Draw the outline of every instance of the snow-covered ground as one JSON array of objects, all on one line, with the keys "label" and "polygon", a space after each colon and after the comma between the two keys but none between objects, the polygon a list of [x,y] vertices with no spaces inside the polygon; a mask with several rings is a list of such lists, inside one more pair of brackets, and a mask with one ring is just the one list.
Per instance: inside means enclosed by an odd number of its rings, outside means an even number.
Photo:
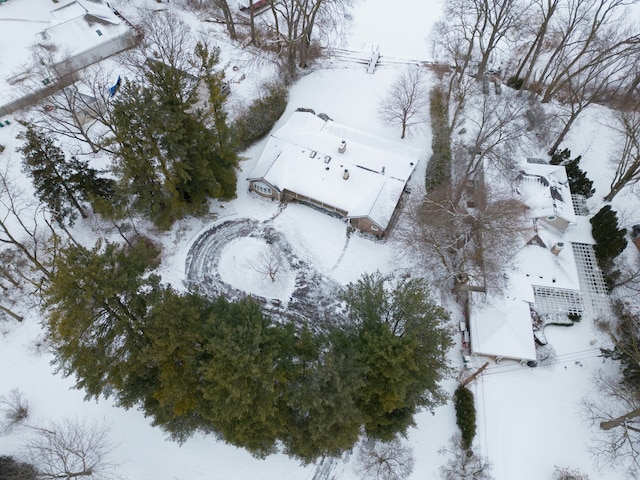
[{"label": "snow-covered ground", "polygon": [[[588,445],[598,431],[586,422],[580,410],[580,400],[592,391],[591,374],[602,365],[598,350],[601,340],[593,325],[585,321],[570,328],[551,327],[545,332],[559,360],[554,366],[532,369],[512,363],[491,364],[484,375],[472,385],[478,409],[477,448],[492,461],[496,480],[537,480],[549,478],[555,466],[567,466],[589,472],[592,480],[623,478],[617,471],[597,472]],[[109,423],[120,477],[133,480],[218,479],[311,480],[316,473],[316,466],[302,466],[282,455],[273,455],[264,460],[255,459],[242,450],[218,442],[212,437],[197,436],[181,446],[170,442],[138,412],[115,408],[110,400],[83,402],[83,393],[72,389],[73,379],[65,379],[52,371],[49,354],[36,347],[41,334],[37,312],[31,312],[23,323],[0,322],[0,396],[18,387],[29,402],[30,419],[34,422],[65,417],[95,419]],[[215,222],[245,218],[263,221],[272,218],[271,225],[286,238],[296,256],[314,266],[318,272],[342,284],[355,280],[363,273],[379,270],[384,273],[414,268],[393,238],[377,242],[358,234],[347,238],[345,222],[300,205],[290,205],[280,212],[277,205],[248,193],[246,175],[253,169],[263,147],[264,140],[245,152],[239,175],[238,199],[228,203],[211,205],[212,220],[183,221],[161,239],[166,253],[161,270],[164,279],[178,285],[185,281],[185,266],[190,246]],[[400,131],[381,122],[376,114],[377,104],[398,74],[398,69],[384,68],[371,75],[355,64],[311,72],[293,86],[284,119],[299,106],[326,113],[336,121],[390,139],[399,140]],[[357,3],[353,13],[353,25],[344,47],[357,50],[372,44],[379,45],[382,54],[418,59],[429,59],[431,47],[426,40],[430,27],[439,15],[441,0],[368,0]],[[290,296],[293,271],[286,262],[278,282],[272,282],[249,266],[267,244],[256,238],[238,238],[224,245],[220,253],[219,274],[224,281],[237,289],[251,283],[250,293],[285,300]],[[409,432],[408,443],[413,447],[416,464],[411,479],[438,479],[438,467],[447,460],[437,452],[456,431],[453,407],[449,404],[432,412],[422,412],[416,417],[417,427]],[[581,119],[566,143],[574,154],[583,154],[583,165],[601,195],[606,193],[611,171],[606,159],[612,143],[601,123],[607,114],[596,106]],[[8,118],[12,123],[0,130],[0,143],[8,148],[0,156],[0,167],[20,160],[14,152],[18,127],[13,116]],[[36,19],[35,6],[45,8],[43,0],[11,0],[13,17]],[[430,155],[431,132],[426,128],[412,130],[404,143],[424,150],[425,161]],[[257,65],[236,56],[221,42],[223,63],[234,58],[248,73],[241,89],[259,84],[250,77]],[[9,436],[0,437],[0,454],[20,455],[20,430]],[[352,460],[335,462],[334,479],[345,480],[357,479]],[[5,38],[24,33],[19,22],[1,22]],[[0,61],[17,61],[16,54],[3,42]],[[411,181],[417,184],[423,182],[425,163],[423,159]],[[452,366],[461,368],[458,350],[451,351]],[[453,305],[453,325],[462,319],[459,310]],[[453,378],[445,384],[451,393],[457,384]],[[615,200],[627,211],[625,196]],[[0,5],[0,21],[5,13],[5,5]],[[485,360],[475,358],[476,367]]]}]

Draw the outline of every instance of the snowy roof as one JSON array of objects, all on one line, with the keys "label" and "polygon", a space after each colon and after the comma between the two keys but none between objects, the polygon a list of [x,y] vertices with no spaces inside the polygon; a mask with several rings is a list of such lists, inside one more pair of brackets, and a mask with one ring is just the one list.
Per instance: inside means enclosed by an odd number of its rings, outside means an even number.
[{"label": "snowy roof", "polygon": [[533,287],[544,287],[579,291],[580,287],[575,258],[570,243],[565,242],[561,250],[557,255],[550,250],[558,241],[551,236],[545,235],[540,228],[538,236],[544,242],[545,246],[537,244],[529,244],[522,248],[514,258],[513,263],[513,269],[508,276],[508,284],[507,288],[509,295],[532,303],[534,302]]},{"label": "snowy roof", "polygon": [[487,297],[484,293],[470,292],[469,310],[471,323],[470,327],[471,345],[472,352],[476,354],[508,358],[520,360],[536,360],[536,353],[529,304],[523,300],[510,297]]},{"label": "snowy roof", "polygon": [[576,223],[576,217],[573,206],[566,170],[564,166],[527,162],[522,164],[518,177],[518,191],[524,197],[524,201],[532,210],[534,217],[540,217],[554,215],[562,218],[572,224]]},{"label": "snowy roof", "polygon": [[128,29],[127,25],[104,4],[92,2],[81,2],[77,0],[52,11],[52,25],[37,34],[38,44],[45,46],[55,46],[60,55],[59,59],[87,50],[93,47],[109,41],[123,33]]},{"label": "snowy roof", "polygon": [[[374,136],[350,127],[322,119],[309,112],[294,112],[284,125],[271,135],[254,171],[249,176],[250,180],[262,179],[282,191],[286,190],[300,194],[345,212],[348,218],[368,217],[382,228],[386,228],[407,182],[422,154],[421,150],[390,140]],[[339,154],[338,149],[342,141],[346,141],[346,151]]]}]

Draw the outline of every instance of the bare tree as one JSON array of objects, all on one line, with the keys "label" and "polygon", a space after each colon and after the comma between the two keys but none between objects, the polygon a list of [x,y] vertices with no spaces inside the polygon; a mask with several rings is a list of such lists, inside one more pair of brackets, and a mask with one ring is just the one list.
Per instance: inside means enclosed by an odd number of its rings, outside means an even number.
[{"label": "bare tree", "polygon": [[640,179],[640,110],[637,106],[632,110],[615,112],[615,122],[611,129],[619,135],[620,140],[615,162],[616,162],[616,170],[610,186],[610,191],[604,198],[605,201],[611,201],[624,187],[635,185]]},{"label": "bare tree", "polygon": [[606,61],[601,61],[592,65],[587,69],[568,78],[564,84],[562,91],[557,92],[562,105],[567,112],[563,120],[564,125],[554,143],[548,151],[549,155],[556,151],[581,113],[594,103],[609,98],[615,97],[618,91],[623,85],[622,79],[629,68],[628,56],[615,56]]},{"label": "bare tree", "polygon": [[418,67],[412,67],[403,71],[392,85],[387,95],[383,100],[379,108],[379,115],[381,119],[393,125],[401,125],[401,138],[404,139],[408,128],[426,121],[426,117],[428,110],[428,95],[426,90],[425,79],[426,75],[425,70]]},{"label": "bare tree", "polygon": [[0,411],[3,417],[0,421],[0,435],[5,435],[9,433],[17,426],[23,423],[28,416],[28,401],[24,399],[19,389],[14,388],[5,396],[0,396]]},{"label": "bare tree", "polygon": [[480,52],[480,58],[476,74],[476,79],[480,80],[487,70],[488,65],[494,53],[499,45],[508,34],[519,25],[519,21],[525,17],[526,11],[530,4],[519,0],[471,0],[472,9],[481,20],[480,34],[478,37],[478,47]]},{"label": "bare tree", "polygon": [[633,29],[626,27],[625,8],[629,3],[625,0],[569,0],[554,18],[557,20],[556,29],[553,33],[552,51],[547,52],[545,65],[536,67],[542,69],[538,79],[538,85],[534,92],[542,95],[542,102],[548,102],[559,92],[570,79],[597,64],[606,63],[617,57],[627,56],[637,48],[638,38]]},{"label": "bare tree", "polygon": [[32,199],[28,199],[26,195],[16,184],[11,175],[12,165],[10,161],[0,173],[0,292],[0,314],[4,313],[19,321],[23,318],[22,313],[39,301],[38,293],[44,284],[51,277],[51,259],[55,257],[60,240],[56,233],[55,223],[41,206]]},{"label": "bare tree", "polygon": [[77,141],[81,145],[87,145],[93,154],[102,149],[108,150],[106,138],[112,130],[111,122],[109,115],[110,89],[106,87],[116,82],[116,78],[112,78],[98,65],[74,74],[72,83],[48,97],[44,103],[44,108],[33,111],[31,117],[31,122],[47,133]]},{"label": "bare tree", "polygon": [[[537,15],[533,13],[539,24],[537,31],[532,41],[528,42],[529,48],[519,64],[514,76],[520,78],[523,72],[525,72],[522,81],[521,92],[527,88],[528,84],[541,53],[549,28],[550,22],[558,7],[559,0],[536,0],[532,3],[540,9]],[[524,69],[528,66],[526,72]]]},{"label": "bare tree", "polygon": [[501,97],[485,95],[472,101],[468,99],[463,117],[467,134],[454,145],[453,166],[453,177],[455,181],[453,202],[457,205],[462,201],[465,189],[470,181],[478,174],[485,161],[489,162],[493,167],[505,170],[512,170],[512,152],[528,134],[524,125],[524,115],[527,108],[526,103],[513,94],[506,92]]},{"label": "bare tree", "polygon": [[474,194],[477,203],[473,207],[453,201],[451,191],[445,187],[430,192],[419,202],[408,206],[404,223],[398,226],[401,241],[405,243],[409,254],[419,256],[425,263],[434,266],[432,273],[443,283],[454,282],[454,288],[474,286],[485,289],[489,286],[499,288],[501,278],[511,259],[503,252],[516,250],[524,244],[530,226],[524,214],[525,209],[522,203],[480,184]]},{"label": "bare tree", "polygon": [[282,255],[278,249],[267,245],[258,251],[256,262],[252,262],[251,266],[258,273],[268,278],[274,283],[280,276],[284,262]]},{"label": "bare tree", "polygon": [[618,376],[604,374],[601,370],[595,377],[594,384],[598,395],[583,399],[583,408],[588,418],[594,423],[599,425],[602,431],[594,440],[592,450],[598,463],[602,465],[620,466],[626,464],[630,472],[637,474],[640,469],[640,399],[637,394],[637,390],[629,387]]},{"label": "bare tree", "polygon": [[579,471],[579,470],[566,467],[556,467],[554,473],[553,480],[589,480],[590,476]]},{"label": "bare tree", "polygon": [[190,27],[175,11],[170,9],[159,12],[154,12],[150,10],[142,10],[139,26],[144,33],[140,48],[128,51],[123,54],[124,62],[139,72],[149,71],[148,63],[155,60],[178,70],[192,74],[194,73],[194,64],[192,54],[196,43]]},{"label": "bare tree", "polygon": [[357,456],[357,470],[360,477],[364,480],[402,480],[408,477],[412,473],[414,465],[414,460],[411,448],[396,437],[391,442],[382,442],[369,439],[365,440],[360,447]]},{"label": "bare tree", "polygon": [[478,456],[476,453],[464,448],[460,434],[455,434],[450,440],[448,445],[439,450],[439,453],[450,457],[448,462],[439,468],[442,480],[491,480],[494,478],[491,474],[491,466],[486,458]]},{"label": "bare tree", "polygon": [[322,36],[331,30],[336,29],[348,18],[347,12],[354,0],[269,0],[269,5],[272,16],[269,27],[274,33],[278,44],[282,45],[285,53],[285,60],[289,73],[294,73],[296,66],[306,68],[310,59],[310,54],[313,38]]},{"label": "bare tree", "polygon": [[72,479],[80,477],[87,477],[93,479],[102,479],[112,477],[111,471],[115,466],[109,461],[109,455],[113,449],[113,445],[109,441],[109,430],[106,426],[82,421],[65,419],[57,422],[49,422],[42,425],[30,426],[32,433],[26,444],[26,450],[30,461],[35,467],[38,472],[38,478],[50,480],[59,479]]},{"label": "bare tree", "polygon": [[640,374],[637,369],[640,362],[640,314],[636,304],[618,301],[613,305],[614,319],[611,323],[602,321],[599,326],[609,337],[613,345],[612,349],[602,348],[603,356],[619,362],[619,372],[613,373],[598,371],[594,377],[595,394],[583,399],[583,405],[587,418],[599,426],[602,432],[596,437],[593,449],[598,462],[607,465],[626,465],[636,478],[640,468]]}]

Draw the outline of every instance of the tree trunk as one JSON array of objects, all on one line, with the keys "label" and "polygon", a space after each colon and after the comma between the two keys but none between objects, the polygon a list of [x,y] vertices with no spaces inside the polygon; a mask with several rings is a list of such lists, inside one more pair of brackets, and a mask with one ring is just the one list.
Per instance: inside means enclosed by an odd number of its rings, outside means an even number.
[{"label": "tree trunk", "polygon": [[24,318],[21,316],[12,311],[6,307],[0,305],[0,311],[1,311],[9,315],[19,322],[22,322]]},{"label": "tree trunk", "polygon": [[600,428],[606,431],[618,427],[622,425],[627,421],[635,418],[640,417],[640,408],[638,408],[621,416],[614,419],[608,421],[604,421],[600,423]]},{"label": "tree trunk", "polygon": [[230,38],[233,40],[237,40],[237,33],[235,29],[235,25],[232,12],[227,1],[225,0],[220,0],[215,2],[215,3],[222,11],[224,18],[225,18],[226,28]]},{"label": "tree trunk", "polygon": [[570,130],[573,124],[583,109],[579,107],[576,111],[572,113],[569,119],[553,145],[547,153],[551,156],[558,148]]}]

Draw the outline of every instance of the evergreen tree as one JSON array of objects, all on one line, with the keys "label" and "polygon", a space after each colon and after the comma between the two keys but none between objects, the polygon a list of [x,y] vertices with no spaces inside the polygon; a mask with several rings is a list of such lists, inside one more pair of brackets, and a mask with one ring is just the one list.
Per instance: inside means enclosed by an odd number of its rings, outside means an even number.
[{"label": "evergreen tree", "polygon": [[476,432],[476,413],[473,393],[467,388],[463,386],[459,386],[454,393],[454,404],[456,412],[456,422],[461,432],[462,447],[470,451]]},{"label": "evergreen tree", "polygon": [[299,343],[296,358],[305,359],[295,365],[288,386],[286,425],[283,438],[286,453],[299,459],[306,463],[316,460],[319,456],[339,456],[353,447],[360,437],[364,418],[358,404],[358,398],[365,385],[366,367],[359,360],[353,339],[346,333],[337,329],[326,336],[317,334]]},{"label": "evergreen tree", "polygon": [[206,345],[209,361],[201,367],[203,396],[207,401],[207,409],[202,413],[224,440],[236,445],[241,445],[255,455],[262,456],[273,452],[276,440],[283,434],[284,422],[281,413],[281,403],[285,394],[288,380],[285,365],[289,362],[286,357],[287,343],[293,341],[292,329],[273,324],[262,314],[258,305],[251,301],[230,303],[221,298],[214,303]]},{"label": "evergreen tree", "polygon": [[129,374],[130,362],[135,362],[130,352],[136,349],[144,332],[144,322],[148,307],[148,299],[158,288],[158,277],[146,274],[156,263],[159,251],[147,243],[140,241],[133,248],[123,247],[116,244],[99,242],[90,250],[78,245],[71,245],[60,251],[56,261],[55,269],[44,291],[48,334],[56,350],[55,362],[66,376],[73,374],[77,377],[76,387],[84,389],[89,397],[107,396],[123,387]]},{"label": "evergreen tree", "polygon": [[586,198],[591,198],[595,192],[595,188],[593,186],[593,182],[587,177],[585,172],[580,169],[579,164],[581,157],[579,156],[565,164],[569,185],[572,193],[582,195]]},{"label": "evergreen tree", "polygon": [[594,249],[599,262],[605,266],[609,265],[625,249],[627,244],[626,235],[626,229],[620,229],[618,221],[617,213],[613,211],[610,205],[605,205],[601,210],[592,217],[590,221],[592,228],[592,235],[596,243]]},{"label": "evergreen tree", "polygon": [[372,438],[389,441],[398,433],[404,433],[409,426],[413,425],[413,415],[421,408],[432,408],[443,403],[447,399],[439,384],[448,372],[445,356],[452,343],[450,330],[446,327],[448,313],[433,303],[426,283],[419,279],[405,279],[394,282],[378,273],[364,276],[357,283],[349,285],[344,298],[350,308],[358,359],[366,369],[366,384],[359,393],[358,404],[363,415],[366,432]]},{"label": "evergreen tree", "polygon": [[587,177],[585,172],[580,169],[579,164],[582,156],[579,156],[572,160],[570,159],[571,155],[571,151],[566,148],[562,150],[556,150],[552,155],[550,164],[555,165],[563,165],[565,166],[570,188],[572,193],[582,195],[587,198],[591,198],[595,192],[592,181]]},{"label": "evergreen tree", "polygon": [[[132,198],[132,209],[149,217],[159,227],[168,229],[176,219],[188,214],[199,214],[206,210],[205,202],[209,198],[231,198],[235,196],[237,158],[228,129],[222,90],[223,75],[213,71],[219,53],[200,46],[196,48],[196,58],[200,65],[200,79],[176,68],[156,61],[146,63],[145,84],[131,83],[124,85],[113,108],[113,123],[117,147],[115,169]],[[209,89],[208,108],[199,108],[199,88],[202,83]]]},{"label": "evergreen tree", "polygon": [[48,206],[59,222],[66,222],[73,223],[78,213],[84,218],[88,217],[83,203],[94,197],[109,198],[112,193],[113,186],[109,180],[98,177],[98,172],[88,166],[88,162],[80,160],[74,156],[67,158],[62,149],[55,144],[54,140],[28,123],[26,130],[18,136],[26,142],[18,150],[23,156],[23,163],[24,171],[32,178],[37,197]]},{"label": "evergreen tree", "polygon": [[614,287],[620,275],[620,271],[615,268],[614,259],[623,252],[627,245],[626,234],[626,229],[620,229],[618,222],[617,213],[613,211],[610,205],[605,205],[597,214],[592,217],[590,221],[592,226],[592,235],[596,243],[594,249],[599,266],[602,270],[605,281],[610,290]]}]

